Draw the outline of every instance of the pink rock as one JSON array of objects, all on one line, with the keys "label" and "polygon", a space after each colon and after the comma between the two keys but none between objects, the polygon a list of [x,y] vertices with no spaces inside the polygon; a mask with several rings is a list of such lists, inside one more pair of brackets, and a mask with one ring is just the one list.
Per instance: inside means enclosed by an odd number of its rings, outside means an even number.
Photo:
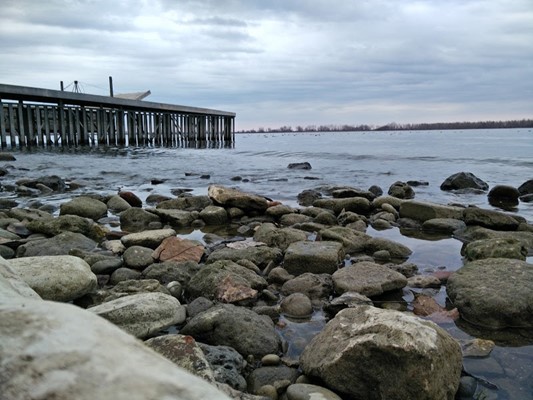
[{"label": "pink rock", "polygon": [[156,248],[152,254],[153,258],[162,262],[167,261],[175,261],[179,262],[188,261],[192,261],[199,262],[205,250],[203,246],[195,242],[185,239],[178,238],[173,236],[174,237],[169,237],[163,240],[160,245]]}]

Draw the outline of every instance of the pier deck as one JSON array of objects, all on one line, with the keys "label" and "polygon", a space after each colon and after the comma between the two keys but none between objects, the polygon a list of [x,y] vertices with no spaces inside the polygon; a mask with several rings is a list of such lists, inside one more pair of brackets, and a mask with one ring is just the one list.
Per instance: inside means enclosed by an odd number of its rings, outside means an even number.
[{"label": "pier deck", "polygon": [[212,145],[232,145],[235,137],[235,113],[217,110],[112,97],[12,85],[0,84],[0,148],[32,146],[55,146],[102,145],[133,146],[152,145],[156,146],[189,145],[195,146],[208,143]]}]

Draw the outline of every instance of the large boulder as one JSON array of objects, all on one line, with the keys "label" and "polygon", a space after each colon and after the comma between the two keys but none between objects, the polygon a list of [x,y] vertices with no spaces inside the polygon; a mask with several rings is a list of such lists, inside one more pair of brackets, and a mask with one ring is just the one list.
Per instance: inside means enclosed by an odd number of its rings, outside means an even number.
[{"label": "large boulder", "polygon": [[51,238],[28,241],[26,244],[22,245],[17,248],[17,257],[47,256],[60,255],[69,255],[74,249],[90,251],[96,248],[97,243],[80,233],[64,232]]},{"label": "large boulder", "polygon": [[496,185],[489,191],[488,196],[489,203],[494,206],[505,209],[511,209],[519,204],[520,193],[517,188],[511,186],[505,185]]},{"label": "large boulder", "polygon": [[361,197],[352,197],[350,198],[340,198],[318,199],[313,202],[313,206],[326,209],[331,210],[337,215],[341,213],[342,210],[354,212],[358,214],[368,214],[371,210],[371,204],[369,200],[365,198]]},{"label": "large boulder", "polygon": [[266,198],[253,194],[245,193],[235,189],[217,185],[210,185],[208,188],[208,196],[214,203],[222,205],[226,208],[235,207],[248,211],[260,211],[264,212],[268,207],[268,202]]},{"label": "large boulder", "polygon": [[451,190],[468,189],[475,189],[485,191],[489,188],[488,184],[477,177],[473,174],[469,172],[461,172],[452,175],[445,179],[445,181],[441,184],[440,188],[447,191]]},{"label": "large boulder", "polygon": [[415,193],[411,186],[405,182],[397,181],[391,185],[388,191],[388,195],[398,198],[403,199],[411,199],[415,197]]},{"label": "large boulder", "polygon": [[91,270],[90,266],[83,259],[73,256],[65,255],[63,256],[53,256],[31,257],[16,258],[8,261],[11,268],[19,274],[22,280],[38,293],[43,299],[66,302],[71,301],[95,290],[97,286],[97,277]]},{"label": "large boulder", "polygon": [[349,398],[366,399],[454,399],[458,388],[462,365],[462,356],[459,344],[447,333],[435,324],[404,313],[367,306],[359,306],[340,311],[312,341],[308,344],[300,358],[300,366],[305,374],[319,379],[329,388]]},{"label": "large boulder", "polygon": [[518,188],[518,190],[521,196],[527,195],[529,194],[533,194],[533,179],[531,179],[521,184]]},{"label": "large boulder", "polygon": [[498,231],[478,226],[470,226],[457,237],[461,240],[467,242],[478,240],[498,238],[505,239],[514,239],[519,241],[529,252],[533,252],[533,232],[523,231]]},{"label": "large boulder", "polygon": [[406,246],[391,240],[384,238],[373,237],[369,239],[366,243],[365,247],[365,251],[370,255],[382,250],[388,251],[390,255],[393,259],[397,259],[402,260],[407,259],[413,252]]},{"label": "large boulder", "polygon": [[184,322],[186,317],[186,310],[177,299],[169,295],[157,292],[151,293],[141,293],[119,298],[88,309],[95,314],[100,316],[115,324],[125,331],[134,336],[141,338],[145,338],[150,336],[167,327]]},{"label": "large boulder", "polygon": [[80,196],[60,205],[60,215],[76,215],[94,220],[97,220],[107,215],[107,205],[99,200],[90,197],[84,196]]},{"label": "large boulder", "polygon": [[533,265],[524,261],[504,258],[490,258],[470,262],[449,277],[447,285],[447,293],[454,306],[458,308],[462,318],[471,323],[492,329],[501,329],[510,327],[532,329],[533,325]]},{"label": "large boulder", "polygon": [[74,215],[61,215],[56,218],[50,219],[36,219],[27,223],[27,228],[34,233],[41,233],[50,236],[54,236],[66,232],[80,233],[90,238],[97,240],[101,239],[104,236],[105,232],[100,226],[90,219]]},{"label": "large boulder", "polygon": [[405,201],[399,206],[400,216],[403,218],[410,218],[422,222],[437,218],[443,218],[462,219],[463,215],[463,208],[459,207],[442,205],[428,202],[414,201]]},{"label": "large boulder", "polygon": [[190,196],[180,197],[164,201],[158,203],[156,207],[158,209],[174,209],[188,211],[200,211],[209,206],[213,205],[213,204],[209,197],[204,195],[198,196]]},{"label": "large boulder", "polygon": [[356,292],[369,297],[379,295],[385,292],[400,289],[407,285],[407,279],[404,275],[389,268],[372,262],[360,262],[351,266],[340,269],[334,273],[332,277],[335,291],[339,294],[347,292]]},{"label": "large boulder", "polygon": [[501,212],[473,207],[469,207],[463,210],[463,216],[464,222],[468,225],[476,225],[496,230],[513,231],[517,229],[519,225],[519,221],[512,216]]},{"label": "large boulder", "polygon": [[284,267],[290,274],[299,275],[308,272],[317,274],[326,273],[331,274],[335,272],[341,262],[344,258],[344,251],[341,243],[333,241],[320,241],[316,242],[308,241],[299,241],[291,244],[286,250],[284,260]]},{"label": "large boulder", "polygon": [[181,330],[181,334],[193,336],[196,340],[213,345],[223,345],[232,347],[245,357],[251,355],[258,357],[273,353],[278,353],[281,341],[275,330],[272,320],[267,316],[258,314],[248,309],[228,304],[220,304],[201,313],[192,318]]},{"label": "large boulder", "polygon": [[528,252],[521,242],[512,238],[495,238],[491,239],[484,239],[471,242],[465,246],[462,252],[466,258],[466,259],[471,261],[480,259],[491,258],[508,258],[517,259],[525,261]]},{"label": "large boulder", "polygon": [[329,241],[336,241],[342,243],[345,253],[353,255],[355,254],[364,252],[367,241],[371,238],[369,235],[347,227],[339,226],[334,226],[321,230],[320,233],[322,240]]}]

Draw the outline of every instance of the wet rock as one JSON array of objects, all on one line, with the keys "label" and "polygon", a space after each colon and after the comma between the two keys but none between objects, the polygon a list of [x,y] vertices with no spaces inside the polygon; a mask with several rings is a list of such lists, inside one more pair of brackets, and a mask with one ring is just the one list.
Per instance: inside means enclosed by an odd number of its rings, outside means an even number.
[{"label": "wet rock", "polygon": [[268,207],[268,203],[265,198],[257,195],[242,192],[235,189],[214,185],[210,185],[208,188],[208,196],[212,201],[225,207],[236,207],[245,210],[265,211]]},{"label": "wet rock", "polygon": [[107,259],[98,261],[92,264],[91,265],[91,270],[94,274],[99,275],[111,275],[114,271],[123,266],[123,261],[119,258],[114,257]]},{"label": "wet rock", "polygon": [[463,357],[488,357],[494,348],[496,344],[491,340],[482,339],[478,338],[473,339],[460,341],[461,346],[463,354]]},{"label": "wet rock", "polygon": [[415,197],[415,193],[411,186],[404,182],[398,181],[391,185],[388,191],[388,195],[402,199],[411,199]]},{"label": "wet rock", "polygon": [[280,344],[280,339],[275,330],[272,320],[266,316],[261,316],[245,308],[227,304],[220,304],[192,318],[181,331],[182,334],[191,335],[197,340],[210,344],[224,345],[232,347],[244,356],[251,355],[259,357],[269,354],[278,352]]},{"label": "wet rock", "polygon": [[302,293],[312,299],[327,299],[333,291],[333,282],[330,274],[322,274],[304,273],[289,280],[284,283],[281,289],[281,293],[284,295],[289,295],[295,293]]},{"label": "wet rock", "polygon": [[430,275],[417,275],[409,278],[408,277],[407,286],[417,288],[431,288],[429,287],[438,288],[441,286],[441,281],[438,277]]},{"label": "wet rock", "polygon": [[468,172],[462,172],[451,175],[440,185],[441,190],[447,190],[470,189],[478,189],[484,191],[488,190],[489,187],[488,184],[477,177],[473,174]]},{"label": "wet rock", "polygon": [[266,280],[247,268],[228,260],[221,260],[204,266],[193,276],[189,282],[188,289],[189,294],[193,297],[205,297],[226,302],[236,302],[249,299],[256,299],[259,290],[266,288],[267,284]]},{"label": "wet rock", "polygon": [[507,209],[512,208],[518,205],[519,201],[520,193],[517,188],[511,186],[501,185],[497,185],[490,190],[488,194],[488,199],[490,204],[496,207]]},{"label": "wet rock", "polygon": [[129,191],[121,191],[118,193],[118,197],[119,196],[127,202],[132,207],[141,208],[142,206],[142,200],[136,195],[133,192]]},{"label": "wet rock", "polygon": [[369,187],[368,191],[372,193],[377,197],[382,196],[383,194],[383,189],[376,185],[371,185],[373,186]]},{"label": "wet rock", "polygon": [[0,161],[16,161],[16,159],[14,155],[10,153],[1,152],[0,155]]},{"label": "wet rock", "polygon": [[511,258],[525,261],[528,252],[521,242],[512,238],[496,238],[492,239],[487,239],[470,242],[464,248],[463,255],[470,261],[488,258]]},{"label": "wet rock", "polygon": [[405,246],[401,244],[388,239],[382,238],[370,238],[365,245],[365,252],[368,254],[373,254],[378,251],[383,250],[387,250],[392,258],[397,259],[406,259],[413,253],[410,249]]},{"label": "wet rock", "polygon": [[226,210],[222,207],[211,205],[203,209],[200,213],[200,218],[204,221],[206,225],[221,225],[225,224],[228,220],[228,216]]},{"label": "wet rock", "polygon": [[530,179],[522,184],[518,187],[518,191],[520,194],[522,196],[530,194],[533,194],[533,179]]},{"label": "wet rock", "polygon": [[311,164],[308,162],[300,162],[298,163],[290,163],[287,168],[289,169],[293,169],[308,170],[312,169]]},{"label": "wet rock", "polygon": [[264,366],[275,366],[280,364],[281,362],[281,358],[276,354],[270,354],[263,356],[261,360],[261,365]]},{"label": "wet rock", "polygon": [[280,205],[271,206],[266,210],[265,214],[274,218],[277,219],[281,218],[283,215],[288,214],[294,213],[297,211],[293,208],[282,204],[278,204]]},{"label": "wet rock", "polygon": [[333,211],[337,215],[343,211],[350,211],[359,214],[367,214],[371,211],[371,206],[370,201],[362,197],[351,197],[353,198],[331,199],[319,199],[313,202],[313,206],[327,209]]},{"label": "wet rock", "polygon": [[347,396],[365,399],[453,399],[458,387],[462,366],[462,357],[460,347],[450,335],[433,323],[400,312],[379,309],[371,306],[361,306],[340,311],[312,341],[305,349],[300,359],[300,366],[305,374],[320,379],[327,387]]},{"label": "wet rock", "polygon": [[334,226],[321,230],[320,233],[322,240],[329,241],[335,241],[342,243],[345,253],[351,254],[355,254],[363,252],[367,242],[370,238],[370,236],[350,228],[338,226]]},{"label": "wet rock", "polygon": [[186,310],[177,299],[169,295],[155,292],[156,293],[141,293],[119,298],[88,309],[95,314],[106,319],[132,335],[141,338],[146,338],[169,326],[184,322],[186,317]]},{"label": "wet rock", "polygon": [[65,232],[48,239],[32,240],[17,248],[17,257],[45,256],[62,255],[68,255],[72,250],[77,249],[90,251],[96,247],[96,242],[79,233]]},{"label": "wet rock", "polygon": [[201,313],[214,306],[214,302],[206,298],[202,297],[198,297],[188,303],[187,308],[187,315],[191,318]]},{"label": "wet rock", "polygon": [[149,211],[158,216],[161,220],[170,224],[173,226],[182,227],[187,227],[191,225],[196,218],[196,215],[192,212],[183,210],[169,209],[164,209],[156,208]]},{"label": "wet rock", "polygon": [[129,268],[123,267],[116,269],[111,275],[109,284],[110,283],[111,285],[115,285],[120,282],[128,280],[140,279],[141,275],[141,272]]},{"label": "wet rock", "polygon": [[170,200],[172,199],[171,197],[155,193],[151,193],[151,194],[147,196],[146,201],[147,204],[152,205],[156,205],[164,201]]},{"label": "wet rock", "polygon": [[340,294],[347,292],[357,292],[369,297],[379,295],[385,292],[400,289],[407,285],[407,279],[403,275],[384,266],[370,262],[360,262],[351,266],[343,268],[335,272],[332,276],[335,291]]},{"label": "wet rock", "polygon": [[95,221],[107,215],[107,208],[106,204],[98,200],[88,197],[84,196],[80,196],[60,205],[60,215],[77,215],[81,217],[89,218]]},{"label": "wet rock", "polygon": [[97,283],[96,277],[87,263],[78,257],[65,255],[63,256],[49,256],[16,258],[9,261],[11,268],[20,275],[21,279],[25,282],[44,299],[65,302],[71,301],[86,294],[96,289]]},{"label": "wet rock", "polygon": [[461,220],[450,218],[433,218],[425,221],[422,225],[422,229],[427,232],[432,232],[449,234],[453,234],[453,232],[464,229],[466,228],[466,224]]},{"label": "wet rock", "polygon": [[[43,185],[51,189],[56,192],[60,192],[64,191],[66,187],[66,183],[63,179],[56,175],[49,176],[45,176],[35,179],[29,179],[23,180],[23,185],[32,188],[37,188],[38,184]],[[19,182],[16,183],[19,184]]]},{"label": "wet rock", "polygon": [[494,329],[502,329],[508,327],[519,327],[529,329],[533,328],[533,266],[523,261],[510,259],[496,258],[485,259],[469,262],[455,273],[448,279],[447,292],[450,299],[459,310],[462,318],[473,324]]},{"label": "wet rock", "polygon": [[132,246],[127,248],[123,255],[124,263],[126,267],[137,270],[142,270],[153,263],[155,261],[152,255],[153,254],[153,250],[149,248],[140,246]]},{"label": "wet rock", "polygon": [[371,201],[375,199],[376,195],[370,191],[366,191],[358,188],[347,187],[345,188],[340,188],[332,191],[331,194],[333,198],[342,198],[359,197],[363,197]]},{"label": "wet rock", "polygon": [[401,218],[410,218],[422,222],[438,218],[448,218],[460,220],[463,218],[463,208],[460,207],[448,206],[426,202],[414,201],[404,201],[399,208]]},{"label": "wet rock", "polygon": [[198,196],[192,196],[188,196],[182,197],[172,199],[158,203],[157,209],[171,209],[187,211],[196,211],[200,212],[205,208],[213,205],[213,203],[209,197],[204,195]]},{"label": "wet rock", "polygon": [[158,247],[153,252],[153,258],[162,262],[169,261],[174,261],[178,262],[189,261],[199,262],[205,252],[205,248],[197,242],[172,236],[164,239]]},{"label": "wet rock", "polygon": [[322,198],[322,194],[318,191],[316,190],[304,190],[297,195],[297,200],[299,205],[304,206],[310,206],[317,200]]},{"label": "wet rock", "polygon": [[533,251],[533,232],[523,231],[497,231],[477,226],[470,226],[457,237],[460,241],[468,242],[478,240],[498,238],[505,239],[513,239],[517,240],[529,251]]},{"label": "wet rock", "polygon": [[311,400],[315,399],[326,400],[341,400],[343,399],[330,390],[320,386],[304,383],[296,383],[291,385],[287,388],[286,395],[288,400]]},{"label": "wet rock", "polygon": [[437,303],[437,301],[432,297],[422,294],[417,294],[412,304],[414,314],[418,316],[425,317],[433,322],[441,324],[446,323],[452,323],[459,318],[459,313],[456,307],[450,310],[449,310]]},{"label": "wet rock", "polygon": [[463,219],[467,225],[476,225],[496,230],[512,231],[517,230],[519,223],[517,219],[510,215],[501,212],[473,207],[469,207],[463,210]]},{"label": "wet rock", "polygon": [[25,221],[23,220],[31,221],[43,218],[50,219],[54,217],[48,212],[36,209],[28,208],[20,208],[16,207],[10,209],[7,213],[8,216],[19,220],[20,221]]},{"label": "wet rock", "polygon": [[293,293],[283,299],[280,304],[280,308],[281,312],[285,314],[289,317],[296,318],[306,318],[310,317],[313,311],[312,303],[308,296],[302,293]]},{"label": "wet rock", "polygon": [[125,247],[130,247],[135,245],[140,246],[146,247],[154,249],[158,247],[165,238],[171,237],[176,235],[176,231],[172,229],[160,229],[156,230],[151,230],[140,232],[128,234],[120,238]]},{"label": "wet rock", "polygon": [[15,251],[9,247],[4,245],[0,245],[0,257],[4,258],[5,259],[10,259],[14,257],[15,257]]},{"label": "wet rock", "polygon": [[533,194],[528,194],[520,196],[520,201],[525,203],[529,203],[533,202]]},{"label": "wet rock", "polygon": [[284,284],[286,282],[294,278],[294,275],[288,273],[284,268],[280,267],[274,267],[268,274],[267,280],[270,283]]},{"label": "wet rock", "polygon": [[296,213],[292,213],[290,214],[286,214],[281,217],[279,223],[283,226],[293,226],[297,224],[307,223],[312,221],[312,218],[308,216],[302,214]]},{"label": "wet rock", "polygon": [[171,335],[165,335],[149,339],[144,342],[147,346],[171,361],[178,366],[199,377],[209,382],[214,382],[215,380],[213,371],[201,348],[191,336],[178,335],[173,334]]},{"label": "wet rock", "polygon": [[144,210],[140,208],[133,207],[125,211],[120,214],[120,222],[122,230],[128,232],[141,232],[149,229],[150,225],[154,223],[159,223],[161,222],[160,218],[156,215],[150,212]]},{"label": "wet rock", "polygon": [[41,233],[50,236],[58,235],[64,232],[70,232],[79,233],[91,238],[98,240],[104,236],[105,232],[100,226],[90,219],[74,215],[61,215],[56,218],[50,219],[35,219],[27,224],[27,228],[34,233]]},{"label": "wet rock", "polygon": [[109,199],[106,204],[109,210],[115,213],[119,213],[128,209],[132,207],[128,202],[118,195],[114,195],[109,198]]},{"label": "wet rock", "polygon": [[213,346],[199,342],[198,345],[202,350],[213,371],[215,380],[221,383],[226,384],[235,389],[241,391],[245,391],[247,386],[246,381],[242,375],[244,368],[245,362],[242,356],[234,349],[228,346]]},{"label": "wet rock", "polygon": [[97,305],[131,295],[142,293],[152,293],[157,292],[169,295],[171,293],[156,280],[150,279],[132,279],[130,280],[124,280],[116,283],[116,285],[109,287],[105,287],[89,294],[77,300],[76,304],[83,306],[85,308],[93,307]]},{"label": "wet rock", "polygon": [[255,394],[258,394],[260,388],[266,385],[277,386],[276,382],[287,380],[289,383],[294,383],[299,374],[297,369],[282,365],[280,366],[263,366],[256,369],[247,377],[248,391]]},{"label": "wet rock", "polygon": [[190,279],[199,271],[200,267],[196,262],[192,261],[179,262],[171,261],[160,263],[154,263],[143,270],[142,274],[145,279],[155,279],[164,285],[168,284],[175,281],[179,282],[184,288],[188,287]]},{"label": "wet rock", "polygon": [[236,262],[242,259],[246,259],[256,264],[259,268],[263,269],[271,262],[278,263],[282,258],[282,253],[279,249],[266,246],[255,246],[253,247],[248,247],[241,249],[234,249],[227,247],[216,250],[210,254],[206,261],[207,264],[222,260],[230,260]]},{"label": "wet rock", "polygon": [[344,252],[341,243],[330,241],[313,242],[307,241],[299,241],[291,244],[286,250],[284,260],[284,267],[290,274],[299,275],[308,272],[319,274],[324,273],[332,273],[336,271],[339,265],[344,258]]},{"label": "wet rock", "polygon": [[407,262],[399,264],[387,264],[387,267],[402,274],[403,275],[407,278],[409,278],[413,276],[417,273],[419,267],[415,264]]},{"label": "wet rock", "polygon": [[374,305],[371,299],[357,292],[346,292],[337,297],[333,298],[332,300],[324,305],[324,310],[329,314],[333,316],[343,309],[348,308],[357,307],[363,305]]},{"label": "wet rock", "polygon": [[337,225],[337,220],[335,216],[329,210],[320,213],[314,218],[314,222],[320,224],[328,226],[329,225]]},{"label": "wet rock", "polygon": [[291,243],[306,240],[307,236],[306,232],[296,229],[288,227],[284,228],[277,228],[273,223],[263,223],[258,227],[253,236],[255,241],[266,243],[270,247],[275,247],[283,251],[285,251]]}]

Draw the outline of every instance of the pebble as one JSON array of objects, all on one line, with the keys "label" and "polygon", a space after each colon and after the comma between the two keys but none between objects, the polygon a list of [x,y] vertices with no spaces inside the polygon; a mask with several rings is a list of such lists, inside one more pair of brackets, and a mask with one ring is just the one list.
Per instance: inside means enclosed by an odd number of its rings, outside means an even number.
[{"label": "pebble", "polygon": [[261,360],[261,364],[264,366],[275,366],[280,364],[281,360],[279,356],[275,354],[270,354],[263,356]]}]

